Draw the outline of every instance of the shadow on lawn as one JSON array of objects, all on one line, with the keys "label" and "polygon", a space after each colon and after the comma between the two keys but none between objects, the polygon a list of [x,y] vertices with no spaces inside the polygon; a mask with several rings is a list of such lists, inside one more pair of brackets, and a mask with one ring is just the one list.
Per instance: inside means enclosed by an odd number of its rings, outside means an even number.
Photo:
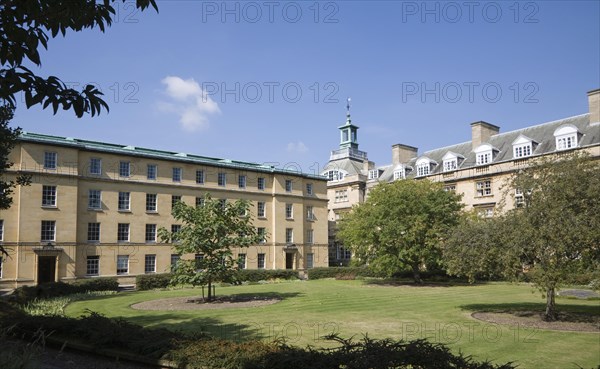
[{"label": "shadow on lawn", "polygon": [[[458,306],[463,310],[477,312],[511,313],[524,316],[533,312],[538,313],[543,313],[546,307],[545,303],[499,303],[495,304],[469,304]],[[600,317],[600,306],[596,305],[581,305],[561,304],[557,304],[556,307],[559,312],[580,315],[585,315],[591,317]]]},{"label": "shadow on lawn", "polygon": [[175,313],[163,312],[150,315],[143,315],[125,318],[127,321],[150,328],[164,328],[189,335],[192,334],[205,334],[215,338],[240,342],[251,340],[258,340],[273,341],[279,337],[278,331],[282,331],[284,324],[264,323],[255,322],[235,323],[225,323],[220,319],[212,317],[192,317]]}]

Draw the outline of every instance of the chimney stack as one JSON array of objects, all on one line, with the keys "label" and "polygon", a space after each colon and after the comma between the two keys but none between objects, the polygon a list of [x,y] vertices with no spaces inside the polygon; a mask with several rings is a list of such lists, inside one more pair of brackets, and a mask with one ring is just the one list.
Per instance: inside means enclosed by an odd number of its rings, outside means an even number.
[{"label": "chimney stack", "polygon": [[587,92],[588,98],[589,108],[590,120],[590,124],[596,123],[600,123],[600,89],[598,89]]},{"label": "chimney stack", "polygon": [[417,156],[418,148],[406,145],[400,144],[392,145],[392,165],[396,165],[402,163],[406,163],[411,159]]},{"label": "chimney stack", "polygon": [[488,141],[490,137],[499,133],[500,127],[491,124],[483,121],[479,121],[477,122],[471,123],[472,131],[472,148],[475,149],[483,143]]}]

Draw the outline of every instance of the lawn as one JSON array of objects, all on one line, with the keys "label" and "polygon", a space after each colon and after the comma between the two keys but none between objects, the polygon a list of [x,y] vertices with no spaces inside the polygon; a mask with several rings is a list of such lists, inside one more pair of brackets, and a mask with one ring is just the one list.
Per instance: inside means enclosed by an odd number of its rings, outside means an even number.
[{"label": "lawn", "polygon": [[[544,301],[530,286],[499,283],[468,286],[429,286],[425,287],[377,285],[364,281],[317,280],[217,288],[217,294],[231,294],[248,293],[265,296],[275,293],[283,299],[278,303],[261,307],[187,311],[140,311],[129,308],[134,303],[156,299],[183,296],[198,296],[199,289],[184,289],[125,293],[76,302],[67,307],[68,316],[80,316],[86,308],[111,317],[122,317],[134,323],[150,327],[162,327],[190,332],[203,331],[222,338],[235,339],[255,338],[269,340],[284,338],[288,344],[322,346],[329,344],[320,337],[330,333],[337,333],[345,337],[367,333],[371,337],[382,338],[386,337],[409,340],[423,338],[449,345],[455,352],[459,350],[480,360],[489,360],[500,363],[514,361],[522,368],[591,368],[600,366],[600,333],[563,332],[487,323],[472,319],[470,313],[480,309],[511,308],[543,309]],[[562,310],[581,311],[600,315],[600,300],[584,301],[569,299],[557,299],[557,307]]]}]

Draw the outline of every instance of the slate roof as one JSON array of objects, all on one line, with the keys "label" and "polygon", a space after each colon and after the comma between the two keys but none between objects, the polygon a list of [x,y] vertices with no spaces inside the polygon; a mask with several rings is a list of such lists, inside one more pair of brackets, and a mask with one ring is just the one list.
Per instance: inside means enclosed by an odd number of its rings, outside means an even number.
[{"label": "slate roof", "polygon": [[269,173],[300,176],[306,178],[325,180],[324,176],[298,172],[298,171],[279,168],[272,166],[254,163],[209,157],[191,154],[159,150],[116,144],[88,140],[78,139],[26,132],[22,132],[18,139],[24,142],[29,142],[47,145],[51,145],[69,147],[82,150],[108,153],[120,155],[151,158],[203,165],[207,165],[225,168],[230,168],[240,170],[248,170]]}]

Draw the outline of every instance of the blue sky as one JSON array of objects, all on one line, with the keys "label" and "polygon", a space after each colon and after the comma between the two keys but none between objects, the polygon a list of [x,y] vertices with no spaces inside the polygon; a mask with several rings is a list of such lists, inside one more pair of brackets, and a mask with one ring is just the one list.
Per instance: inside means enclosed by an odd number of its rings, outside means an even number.
[{"label": "blue sky", "polygon": [[159,1],[159,11],[134,12],[130,3],[120,4],[117,22],[105,33],[90,30],[51,40],[48,51],[42,53],[41,75],[55,75],[74,85],[96,84],[105,94],[111,110],[100,117],[77,119],[72,112],[53,112],[36,107],[28,110],[20,103],[13,122],[27,131],[263,163],[267,162],[317,173],[340,142],[337,127],[345,122],[346,97],[351,97],[353,123],[359,126],[360,149],[367,151],[370,159],[381,165],[391,161],[391,145],[401,143],[418,147],[421,151],[470,140],[470,122],[483,120],[500,126],[502,132],[588,112],[586,92],[600,87],[600,1],[479,2],[345,1],[248,2]]}]

